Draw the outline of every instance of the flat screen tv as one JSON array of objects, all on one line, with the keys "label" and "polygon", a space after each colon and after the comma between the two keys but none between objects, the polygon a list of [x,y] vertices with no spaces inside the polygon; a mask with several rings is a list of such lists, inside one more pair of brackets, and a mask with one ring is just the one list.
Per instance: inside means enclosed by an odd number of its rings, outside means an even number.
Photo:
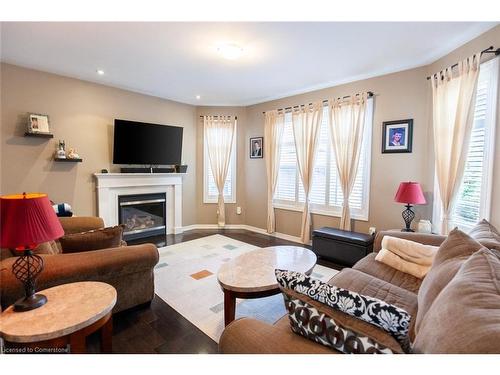
[{"label": "flat screen tv", "polygon": [[166,165],[181,164],[183,129],[182,127],[171,126],[138,122],[118,119],[115,119],[114,128],[114,137],[113,160],[114,164]]}]

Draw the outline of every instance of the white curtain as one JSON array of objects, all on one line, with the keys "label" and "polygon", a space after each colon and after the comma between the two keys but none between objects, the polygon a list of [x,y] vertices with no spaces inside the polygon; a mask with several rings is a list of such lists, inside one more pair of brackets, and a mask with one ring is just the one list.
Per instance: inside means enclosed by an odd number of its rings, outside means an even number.
[{"label": "white curtain", "polygon": [[236,120],[230,116],[204,116],[204,138],[206,143],[210,166],[218,192],[218,226],[225,226],[225,217],[224,196],[223,192],[230,163],[232,148],[236,125]]},{"label": "white curtain", "polygon": [[281,149],[281,140],[283,135],[284,123],[284,114],[274,110],[265,113],[264,153],[265,163],[266,163],[267,185],[267,232],[271,233],[275,232],[275,219],[273,203],[273,199],[276,188],[279,168]]},{"label": "white curtain", "polygon": [[305,201],[301,226],[301,240],[306,245],[310,240],[310,232],[311,220],[309,208],[309,194],[312,184],[312,180],[314,164],[315,151],[321,123],[322,119],[323,107],[322,102],[318,102],[302,107],[293,109],[292,114],[292,124],[298,164],[300,177],[303,185],[305,196]]},{"label": "white curtain", "polygon": [[336,160],[336,163],[339,180],[343,195],[342,213],[340,223],[340,229],[345,230],[351,230],[351,224],[349,203],[349,199],[355,180],[358,168],[364,132],[366,107],[368,96],[366,92],[361,94],[349,96],[349,99],[334,99],[329,102],[329,121],[330,137]]},{"label": "white curtain", "polygon": [[465,163],[473,122],[473,116],[477,83],[480,63],[480,52],[460,62],[454,74],[451,66],[442,71],[432,75],[433,125],[435,160],[436,175],[441,201],[442,217],[440,225],[442,234],[449,234],[449,220],[453,205],[463,174]]}]

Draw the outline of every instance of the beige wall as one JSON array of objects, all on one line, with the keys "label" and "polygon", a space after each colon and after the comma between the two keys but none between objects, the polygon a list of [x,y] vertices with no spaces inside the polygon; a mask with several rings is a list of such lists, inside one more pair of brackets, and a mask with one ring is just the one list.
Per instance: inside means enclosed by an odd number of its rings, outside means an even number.
[{"label": "beige wall", "polygon": [[[118,167],[112,165],[113,120],[118,118],[174,125],[184,127],[183,163],[189,166],[187,175],[184,179],[183,198],[183,225],[196,223],[196,146],[192,141],[196,136],[196,107],[154,97],[134,93],[105,86],[1,63],[1,162],[1,193],[6,194],[24,191],[45,191],[53,201],[71,203],[75,212],[79,216],[96,214],[96,198],[93,174],[105,168],[111,171],[118,171]],[[48,114],[54,138],[49,140],[23,137],[27,122],[26,116],[28,112]],[[83,163],[56,163],[52,160],[58,139],[65,139],[67,147],[75,147],[83,159]]]},{"label": "beige wall", "polygon": [[[196,216],[198,224],[213,224],[217,223],[217,204],[203,204],[203,119],[199,116],[208,115],[229,115],[237,117],[237,153],[236,157],[237,167],[236,192],[236,204],[225,204],[226,224],[245,224],[245,218],[246,214],[245,205],[245,171],[242,167],[242,161],[247,157],[246,152],[247,148],[246,143],[247,142],[245,129],[246,127],[246,111],[245,107],[198,107],[197,112],[197,136],[196,140],[197,150],[197,170],[196,174],[198,183],[196,188],[197,208]],[[242,207],[242,214],[236,214],[236,207]]]},{"label": "beige wall", "polygon": [[[421,182],[429,204],[416,208],[417,220],[432,217],[433,153],[431,126],[431,100],[428,75],[490,45],[500,47],[500,25],[430,65],[246,107],[196,107],[95,84],[5,64],[1,65],[1,158],[0,189],[3,194],[28,190],[47,191],[53,200],[71,202],[79,215],[95,214],[96,209],[93,174],[103,168],[118,170],[111,164],[112,152],[112,125],[114,117],[184,126],[183,162],[189,165],[183,192],[183,224],[216,224],[216,204],[203,204],[203,125],[199,116],[221,114],[238,116],[237,157],[237,203],[226,205],[227,224],[246,224],[261,228],[266,228],[266,176],[264,159],[249,159],[248,141],[250,137],[263,136],[263,111],[366,91],[375,92],[372,152],[369,221],[354,221],[354,230],[366,232],[371,225],[381,229],[402,227],[402,205],[393,202],[395,191],[401,181],[411,180]],[[382,121],[414,118],[413,152],[409,154],[381,154]],[[55,138],[48,141],[22,137],[28,112],[49,113]],[[79,164],[55,164],[51,159],[58,139],[65,139],[69,147],[76,147],[85,160]],[[276,210],[277,231],[294,236],[300,236],[300,213],[284,210]],[[500,227],[500,194],[496,188],[500,182],[500,135],[497,130],[492,209],[492,223]],[[314,229],[325,225],[337,227],[340,220],[336,217],[313,215]],[[236,206],[242,207],[242,215],[236,215]]]},{"label": "beige wall", "polygon": [[[401,217],[402,205],[394,203],[393,199],[400,182],[410,180],[420,182],[427,196],[432,188],[427,174],[429,125],[427,117],[426,97],[427,93],[426,68],[419,68],[365,80],[251,106],[247,110],[247,137],[263,134],[263,111],[306,103],[313,101],[352,94],[363,91],[374,91],[374,116],[372,137],[372,153],[369,221],[355,221],[353,230],[365,232],[372,226],[382,229],[402,227],[403,223]],[[382,122],[407,118],[414,118],[413,145],[413,152],[405,154],[381,154]],[[266,194],[266,184],[246,184],[247,211],[246,216],[247,224],[263,228],[266,224],[266,212],[256,202],[265,202]],[[300,236],[300,212],[276,210],[276,223],[278,232],[296,236]],[[251,160],[246,160],[245,167],[247,181],[265,181],[265,167],[263,162],[255,163]],[[329,226],[338,227],[340,218],[313,214],[313,227]],[[431,217],[431,205],[416,207],[417,219]]]}]

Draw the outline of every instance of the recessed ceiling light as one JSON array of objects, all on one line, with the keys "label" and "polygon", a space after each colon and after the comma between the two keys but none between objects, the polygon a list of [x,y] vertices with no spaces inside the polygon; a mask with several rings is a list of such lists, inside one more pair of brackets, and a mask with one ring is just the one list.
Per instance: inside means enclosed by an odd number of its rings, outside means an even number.
[{"label": "recessed ceiling light", "polygon": [[196,95],[196,99],[198,100],[202,98],[201,97],[200,95]]},{"label": "recessed ceiling light", "polygon": [[228,43],[220,45],[217,49],[218,51],[225,59],[231,60],[235,60],[242,56],[243,51],[243,48],[236,44],[232,43]]},{"label": "recessed ceiling light", "polygon": [[100,69],[99,69],[95,71],[97,72],[96,73],[99,75],[104,75],[104,71]]}]

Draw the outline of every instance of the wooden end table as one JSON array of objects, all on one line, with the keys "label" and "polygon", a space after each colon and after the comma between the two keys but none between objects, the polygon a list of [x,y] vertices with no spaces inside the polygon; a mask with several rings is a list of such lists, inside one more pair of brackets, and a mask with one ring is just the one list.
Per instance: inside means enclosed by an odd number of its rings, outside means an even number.
[{"label": "wooden end table", "polygon": [[69,346],[70,353],[86,353],[86,337],[97,330],[101,330],[101,351],[105,353],[112,353],[112,310],[116,302],[117,292],[111,285],[100,282],[76,282],[53,287],[39,292],[47,297],[47,303],[41,307],[30,311],[22,312],[14,312],[12,305],[0,314],[0,335],[4,340],[7,348],[13,353],[38,353],[65,352]]},{"label": "wooden end table", "polygon": [[290,270],[310,274],[316,264],[317,258],[315,254],[310,250],[305,248],[293,246],[275,246],[254,250],[239,256],[225,264],[221,267],[218,273],[218,281],[221,286],[224,293],[224,320],[226,326],[235,319],[236,298],[243,298],[247,299],[260,298],[278,294],[280,291],[275,275],[275,269],[279,269]]}]

